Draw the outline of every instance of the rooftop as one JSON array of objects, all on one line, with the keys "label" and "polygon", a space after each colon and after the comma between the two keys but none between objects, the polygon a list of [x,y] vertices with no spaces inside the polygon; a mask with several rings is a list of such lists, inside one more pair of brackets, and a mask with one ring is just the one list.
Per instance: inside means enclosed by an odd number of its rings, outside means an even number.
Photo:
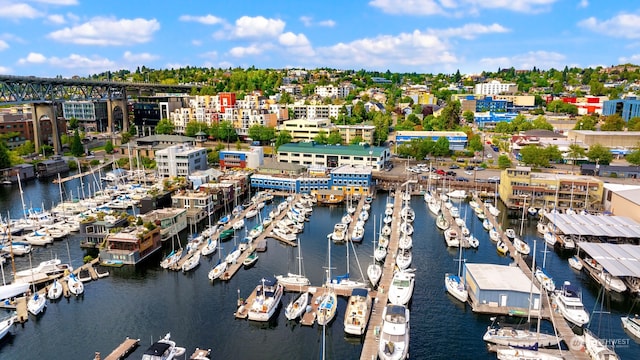
[{"label": "rooftop", "polygon": [[534,283],[532,287],[531,281],[522,271],[519,267],[502,265],[474,263],[466,263],[465,268],[475,280],[481,290],[501,290],[523,292],[527,293],[532,292],[537,295],[541,294],[539,289]]},{"label": "rooftop", "polygon": [[278,148],[278,153],[285,152],[312,153],[320,154],[341,155],[365,156],[369,156],[369,152],[372,152],[372,155],[379,158],[387,148],[385,147],[378,147],[366,145],[325,145],[317,144],[314,142],[300,142],[298,143],[290,143],[282,145]]},{"label": "rooftop", "polygon": [[572,215],[568,214],[556,214],[546,213],[545,216],[549,222],[554,223],[561,232],[566,235],[591,236],[600,236],[618,238],[636,238],[640,237],[640,224],[629,218],[621,216],[606,216],[584,215],[576,214]]},{"label": "rooftop", "polygon": [[600,264],[602,265],[605,270],[615,276],[630,276],[638,278],[640,277],[640,251],[640,246],[636,245],[624,244],[596,243],[582,242],[578,243],[579,247]]},{"label": "rooftop", "polygon": [[368,166],[341,165],[343,166],[338,167],[331,171],[331,174],[361,174],[370,175],[372,172],[372,167]]}]

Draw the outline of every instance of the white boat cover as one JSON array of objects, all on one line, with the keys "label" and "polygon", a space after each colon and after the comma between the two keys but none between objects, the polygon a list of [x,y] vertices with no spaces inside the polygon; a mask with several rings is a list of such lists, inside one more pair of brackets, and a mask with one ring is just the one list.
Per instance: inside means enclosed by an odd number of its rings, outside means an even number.
[{"label": "white boat cover", "polygon": [[626,244],[596,243],[580,242],[577,245],[592,258],[602,265],[605,270],[613,275],[618,277],[623,276],[628,276],[640,278],[640,252],[640,246],[636,245]]},{"label": "white boat cover", "polygon": [[636,238],[640,237],[640,224],[629,218],[622,216],[601,216],[572,214],[554,214],[546,213],[545,216],[549,222],[555,224],[562,233],[566,235],[589,236],[600,236],[616,238]]}]

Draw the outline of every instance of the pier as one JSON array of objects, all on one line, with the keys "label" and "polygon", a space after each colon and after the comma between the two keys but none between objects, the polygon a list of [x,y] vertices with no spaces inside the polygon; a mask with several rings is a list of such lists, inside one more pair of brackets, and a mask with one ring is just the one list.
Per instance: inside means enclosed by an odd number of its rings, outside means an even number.
[{"label": "pier", "polygon": [[[104,360],[120,360],[125,358],[139,345],[140,339],[131,339],[127,337],[124,341],[109,354]],[[100,354],[98,351],[94,359],[100,359]]]},{"label": "pier", "polygon": [[99,171],[104,168],[113,164],[113,160],[111,160],[100,165],[94,169],[92,169],[89,171],[83,172],[73,175],[68,176],[60,179],[60,180],[56,178],[53,181],[54,184],[63,183],[70,180],[74,179],[79,178],[93,174],[97,171]]}]

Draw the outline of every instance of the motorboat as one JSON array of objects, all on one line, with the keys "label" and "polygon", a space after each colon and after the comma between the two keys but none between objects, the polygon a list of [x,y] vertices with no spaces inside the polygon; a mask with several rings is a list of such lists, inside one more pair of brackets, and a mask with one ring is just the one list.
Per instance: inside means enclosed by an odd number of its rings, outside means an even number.
[{"label": "motorboat", "polygon": [[364,231],[365,231],[364,227],[356,225],[353,230],[352,233],[350,240],[354,242],[361,242],[364,236]]},{"label": "motorboat", "polygon": [[451,228],[448,229],[444,231],[444,238],[446,243],[448,247],[459,247],[460,245],[459,237],[458,233],[455,229]]},{"label": "motorboat", "polygon": [[557,242],[557,238],[555,234],[550,231],[548,231],[544,233],[544,239],[547,245],[551,247],[553,247],[556,243]]},{"label": "motorboat", "polygon": [[367,275],[369,280],[374,287],[377,286],[378,283],[382,275],[382,267],[378,263],[374,262],[367,267]]},{"label": "motorboat", "polygon": [[245,224],[244,219],[239,219],[233,223],[232,228],[235,230],[239,230],[243,228]]},{"label": "motorboat", "polygon": [[547,233],[549,231],[548,226],[540,221],[539,221],[536,226],[536,229],[538,233],[543,235]]},{"label": "motorboat", "polygon": [[353,219],[351,215],[349,214],[345,214],[341,219],[341,223],[342,223],[346,225],[350,224]]},{"label": "motorboat", "polygon": [[469,234],[471,235],[465,237],[470,247],[476,249],[479,247],[479,241],[477,237],[476,238],[473,234]]},{"label": "motorboat", "polygon": [[580,271],[583,269],[583,265],[581,261],[577,255],[574,255],[568,259],[569,266],[574,269],[578,271]]},{"label": "motorboat", "polygon": [[536,267],[536,270],[534,271],[534,275],[540,284],[546,291],[551,292],[555,291],[555,284],[551,276],[548,275],[545,270],[539,267]]},{"label": "motorboat", "polygon": [[249,268],[253,266],[257,261],[259,257],[256,250],[253,250],[243,261],[243,265],[245,268]]},{"label": "motorboat", "polygon": [[637,316],[639,315],[632,316],[634,317],[629,316],[621,317],[622,327],[637,338],[640,339],[640,317]]},{"label": "motorboat", "polygon": [[182,347],[177,347],[175,341],[170,340],[171,334],[167,333],[164,338],[153,343],[144,353],[141,360],[171,360],[176,359],[184,355],[186,350]]},{"label": "motorboat", "polygon": [[15,313],[14,313],[0,320],[0,340],[4,338],[6,336],[13,325],[16,319],[16,317]]},{"label": "motorboat", "polygon": [[514,229],[512,228],[507,228],[505,231],[505,235],[511,240],[512,240],[516,237],[516,233]]},{"label": "motorboat", "polygon": [[382,317],[383,323],[380,331],[380,335],[378,353],[378,357],[382,360],[399,360],[408,358],[408,354],[410,335],[410,312],[406,307],[401,305],[389,304],[384,308]]},{"label": "motorboat", "polygon": [[460,233],[461,231],[462,236],[466,237],[470,236],[470,231],[466,226],[466,224],[460,228]]},{"label": "motorboat", "polygon": [[408,268],[411,264],[412,260],[412,254],[411,250],[407,249],[399,249],[397,254],[396,257],[396,265],[400,270],[404,270]]},{"label": "motorboat", "polygon": [[186,260],[182,265],[181,270],[182,268],[182,272],[188,272],[196,268],[200,263],[201,254],[200,251],[195,251],[193,255]]},{"label": "motorboat", "polygon": [[229,215],[225,215],[218,220],[217,225],[221,225],[223,226],[227,224],[231,219],[231,216]]},{"label": "motorboat", "polygon": [[450,225],[448,220],[447,220],[442,212],[440,212],[437,217],[436,220],[436,225],[439,229],[444,231],[448,229]]},{"label": "motorboat", "polygon": [[516,347],[521,348],[532,348],[536,346],[545,347],[556,346],[560,340],[554,335],[532,331],[525,329],[519,329],[509,326],[502,326],[496,322],[496,318],[492,318],[493,322],[488,326],[483,338],[484,341],[491,344]]},{"label": "motorboat", "polygon": [[466,227],[466,223],[464,218],[456,217],[458,218],[454,218],[454,220],[455,224],[459,227]]},{"label": "motorboat", "polygon": [[368,322],[372,304],[372,300],[367,289],[361,288],[354,288],[347,302],[347,307],[345,311],[344,322],[344,330],[347,334],[360,336],[364,334]]},{"label": "motorboat", "polygon": [[464,199],[467,197],[467,193],[466,190],[454,190],[452,191],[447,193],[448,198],[452,199],[456,199],[459,200]]},{"label": "motorboat", "polygon": [[342,242],[345,240],[345,236],[347,229],[347,224],[340,222],[342,223],[337,223],[334,225],[334,229],[331,235],[331,238],[333,242]]},{"label": "motorboat", "polygon": [[499,254],[505,256],[508,252],[508,247],[506,243],[504,241],[500,240],[499,240],[496,245],[497,251]]},{"label": "motorboat", "polygon": [[322,326],[330,323],[334,318],[336,314],[338,302],[336,294],[331,288],[324,293],[319,300],[318,307],[316,315],[317,323]]},{"label": "motorboat", "polygon": [[256,209],[251,209],[253,210],[250,210],[245,214],[245,218],[248,219],[250,219],[258,215],[258,210]]},{"label": "motorboat", "polygon": [[294,320],[303,315],[306,311],[307,306],[309,301],[309,292],[303,292],[294,300],[292,299],[290,303],[286,306],[285,311],[285,317],[289,320]]},{"label": "motorboat", "polygon": [[616,292],[620,293],[625,292],[627,288],[624,282],[618,277],[614,276],[605,270],[602,265],[597,262],[593,259],[585,258],[583,264],[589,267],[589,272],[594,279],[598,282],[607,290]]},{"label": "motorboat", "polygon": [[0,251],[5,254],[11,253],[15,256],[23,256],[31,253],[32,249],[31,245],[25,242],[18,242],[14,241],[9,244],[0,245]]},{"label": "motorboat", "polygon": [[282,286],[274,276],[269,278],[263,278],[257,286],[255,290],[256,294],[255,298],[248,311],[248,320],[265,322],[270,320],[278,307],[284,291],[283,284]]},{"label": "motorboat", "polygon": [[523,255],[528,255],[530,252],[530,246],[524,241],[518,237],[514,237],[516,238],[513,238],[513,245],[517,252]]},{"label": "motorboat", "polygon": [[73,295],[78,296],[84,293],[84,284],[79,280],[75,274],[71,273],[67,276],[67,281],[69,290]]},{"label": "motorboat", "polygon": [[36,292],[31,296],[30,296],[28,301],[27,304],[27,309],[29,313],[35,316],[39,315],[43,311],[46,306],[46,299],[43,295],[42,297],[38,292]]},{"label": "motorboat", "polygon": [[491,228],[489,231],[489,236],[490,240],[494,242],[498,242],[500,239],[500,234],[495,228]]},{"label": "motorboat", "polygon": [[449,209],[449,211],[451,216],[455,219],[460,217],[460,213],[458,208],[454,206]]},{"label": "motorboat", "polygon": [[585,309],[578,288],[572,285],[569,281],[565,281],[560,290],[556,292],[553,296],[557,308],[566,320],[578,326],[583,326],[589,322],[589,314]]},{"label": "motorboat", "polygon": [[596,360],[620,360],[619,356],[607,345],[607,341],[604,341],[598,338],[588,329],[584,329],[584,350],[591,359]]},{"label": "motorboat", "polygon": [[413,245],[412,236],[402,234],[399,240],[398,247],[403,250],[410,249],[411,249]]},{"label": "motorboat", "polygon": [[389,302],[395,305],[406,305],[410,300],[413,294],[415,279],[415,273],[408,271],[396,271],[393,276],[391,284],[388,291],[388,298]]},{"label": "motorboat", "polygon": [[0,285],[0,300],[8,299],[20,295],[24,293],[28,290],[30,285],[29,282],[25,282],[15,283],[16,282],[6,285]]},{"label": "motorboat", "polygon": [[218,237],[218,241],[223,242],[233,238],[234,234],[234,230],[232,229],[227,229],[220,232]]},{"label": "motorboat", "polygon": [[378,245],[374,251],[374,257],[376,261],[378,261],[382,262],[386,258],[388,251],[387,252],[387,247],[381,246],[383,245]]},{"label": "motorboat", "polygon": [[32,277],[36,280],[45,277],[62,273],[66,271],[71,271],[72,267],[67,264],[63,264],[60,259],[50,259],[52,260],[43,261],[37,266],[33,268],[17,271],[14,275],[15,282],[16,281],[22,282],[27,281],[32,281]]},{"label": "motorboat", "polygon": [[47,290],[47,297],[51,300],[55,300],[59,299],[62,295],[63,291],[63,287],[61,283],[56,279],[54,279],[54,280]]}]

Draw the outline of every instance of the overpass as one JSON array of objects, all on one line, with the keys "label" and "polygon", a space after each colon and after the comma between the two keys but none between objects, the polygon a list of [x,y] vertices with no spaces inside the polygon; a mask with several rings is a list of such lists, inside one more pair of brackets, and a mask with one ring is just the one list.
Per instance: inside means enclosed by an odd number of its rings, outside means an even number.
[{"label": "overpass", "polygon": [[160,92],[190,92],[194,87],[199,89],[202,85],[167,84],[143,82],[128,82],[59,78],[50,78],[27,76],[0,75],[0,105],[31,104],[35,148],[38,153],[42,142],[39,121],[46,117],[51,120],[53,143],[55,152],[60,154],[61,150],[60,136],[57,121],[61,114],[58,114],[58,105],[66,101],[105,101],[107,105],[107,125],[109,133],[113,132],[115,116],[123,116],[123,130],[128,132],[127,99],[127,93]]}]

